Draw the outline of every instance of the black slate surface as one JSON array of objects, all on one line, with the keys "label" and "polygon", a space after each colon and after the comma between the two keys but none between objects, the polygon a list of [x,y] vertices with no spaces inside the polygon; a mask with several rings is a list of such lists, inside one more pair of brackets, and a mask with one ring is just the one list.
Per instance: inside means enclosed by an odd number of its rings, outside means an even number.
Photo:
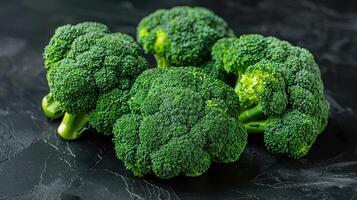
[{"label": "black slate surface", "polygon": [[[52,0],[0,0],[0,199],[59,199],[68,200],[91,199],[255,199],[357,199],[357,91],[357,4],[347,0],[331,1],[276,1],[272,0],[252,1],[240,1],[226,0],[215,1],[187,0],[165,1],[152,0],[140,1],[99,0],[95,1],[79,0],[68,1]],[[163,181],[149,175],[142,179],[133,177],[114,156],[113,147],[110,139],[91,132],[77,142],[66,142],[57,137],[55,130],[58,123],[46,119],[41,112],[40,103],[42,96],[48,92],[42,57],[42,51],[57,26],[68,23],[75,23],[87,20],[99,21],[108,25],[114,31],[119,31],[135,35],[135,27],[139,20],[148,13],[160,7],[171,7],[175,5],[204,6],[210,8],[227,20],[238,34],[255,32],[267,35],[274,35],[311,50],[320,66],[326,90],[326,95],[331,105],[331,115],[328,127],[323,134],[319,136],[310,153],[304,159],[294,160],[272,155],[263,148],[260,136],[250,139],[250,143],[239,162],[227,165],[214,164],[207,173],[197,178],[179,177]]]}]

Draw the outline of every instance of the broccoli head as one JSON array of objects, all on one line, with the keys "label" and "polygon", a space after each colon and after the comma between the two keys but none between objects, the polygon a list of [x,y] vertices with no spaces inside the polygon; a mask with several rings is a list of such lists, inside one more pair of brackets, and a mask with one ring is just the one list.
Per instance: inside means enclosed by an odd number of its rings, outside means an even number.
[{"label": "broccoli head", "polygon": [[137,76],[148,67],[146,60],[141,56],[139,47],[131,37],[125,34],[119,33],[110,33],[105,25],[93,22],[85,22],[75,25],[65,25],[57,28],[54,35],[45,49],[44,54],[45,67],[47,71],[47,78],[50,90],[50,94],[43,99],[43,109],[46,115],[53,118],[61,117],[59,113],[66,113],[64,119],[59,127],[58,132],[63,139],[77,139],[85,127],[88,122],[101,133],[108,134],[112,133],[112,127],[118,117],[129,111],[129,107],[127,103],[129,90]]},{"label": "broccoli head", "polygon": [[160,9],[142,19],[137,28],[137,39],[147,53],[153,53],[159,67],[179,66],[200,66],[206,63],[210,58],[210,52],[213,45],[218,39],[234,35],[224,20],[207,9],[198,7],[175,7],[171,9]]},{"label": "broccoli head", "polygon": [[256,34],[243,35],[238,38],[224,38],[219,40],[214,46],[212,50],[212,56],[216,63],[215,67],[237,75],[235,90],[239,98],[241,106],[239,118],[249,133],[264,133],[265,146],[273,152],[283,154],[294,158],[298,158],[306,155],[317,137],[324,129],[327,125],[329,109],[329,105],[324,96],[324,89],[319,68],[315,61],[313,56],[309,51],[273,37],[266,37]]},{"label": "broccoli head", "polygon": [[153,173],[161,178],[169,178],[182,174],[188,176],[197,176],[205,172],[212,162],[233,162],[237,160],[244,149],[247,142],[247,132],[238,120],[239,112],[239,103],[238,98],[233,89],[219,80],[212,78],[201,69],[192,67],[184,68],[169,68],[163,69],[157,68],[148,70],[138,77],[130,92],[131,96],[129,103],[132,112],[118,119],[114,127],[114,141],[117,157],[124,162],[126,168],[132,170],[135,176],[142,176],[146,174]]}]

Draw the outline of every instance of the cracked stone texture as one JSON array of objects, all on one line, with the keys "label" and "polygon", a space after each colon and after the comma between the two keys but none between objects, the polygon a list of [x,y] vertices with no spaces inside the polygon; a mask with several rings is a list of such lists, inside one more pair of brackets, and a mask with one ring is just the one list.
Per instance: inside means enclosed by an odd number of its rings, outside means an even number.
[{"label": "cracked stone texture", "polygon": [[[280,1],[268,0],[240,1],[226,0],[222,1],[183,0],[169,1],[147,0],[143,3],[139,1],[99,0],[89,2],[84,0],[65,1],[55,0],[0,1],[0,199],[57,199],[68,200],[91,199],[226,199],[357,199],[357,139],[356,130],[357,114],[356,92],[357,78],[357,4],[346,0],[332,1]],[[238,163],[225,165],[214,164],[204,176],[195,178],[179,177],[168,180],[160,180],[152,176],[137,179],[124,169],[122,162],[115,159],[111,139],[90,132],[77,142],[67,142],[60,139],[55,133],[58,121],[54,122],[46,119],[41,112],[40,105],[41,99],[48,91],[42,57],[42,51],[57,26],[68,23],[75,23],[86,20],[98,21],[106,24],[114,31],[119,31],[135,35],[135,26],[143,16],[160,7],[171,7],[175,5],[204,6],[210,8],[227,20],[237,34],[253,32],[277,36],[309,49],[313,52],[320,67],[325,84],[326,95],[331,105],[331,115],[328,127],[323,134],[319,136],[310,153],[302,159],[294,160],[272,155],[263,148],[260,136],[250,137],[250,143]]]}]

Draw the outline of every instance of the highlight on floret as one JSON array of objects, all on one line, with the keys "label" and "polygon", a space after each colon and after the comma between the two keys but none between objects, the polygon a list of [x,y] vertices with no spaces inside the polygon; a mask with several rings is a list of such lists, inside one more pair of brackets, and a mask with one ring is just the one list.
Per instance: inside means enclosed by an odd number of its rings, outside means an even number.
[{"label": "highlight on floret", "polygon": [[221,81],[213,78],[207,74],[202,69],[191,67],[183,68],[155,68],[146,71],[138,77],[130,92],[131,97],[129,103],[131,112],[118,119],[114,127],[114,136],[113,140],[117,157],[124,162],[126,168],[131,170],[135,176],[141,176],[152,173],[161,178],[169,178],[180,175],[193,176],[198,176],[207,171],[212,162],[228,163],[237,161],[246,146],[247,140],[247,132],[238,120],[239,112],[239,103],[238,98],[233,89]]},{"label": "highlight on floret", "polygon": [[158,67],[196,66],[198,67],[204,65],[211,60],[210,52],[213,45],[219,38],[234,36],[233,31],[229,29],[227,23],[222,19],[206,8],[181,6],[168,9],[160,9],[154,12],[142,19],[137,28],[137,40],[143,47],[146,53],[153,53],[156,59]]},{"label": "highlight on floret", "polygon": [[125,34],[119,33],[110,33],[107,26],[99,23],[91,22],[85,22],[74,25],[66,25],[58,27],[46,48],[44,52],[44,60],[47,73],[47,78],[50,90],[49,94],[44,97],[42,103],[42,108],[46,116],[53,119],[60,118],[64,113],[64,117],[58,129],[58,134],[63,138],[69,140],[77,139],[87,127],[88,123],[100,132],[104,134],[111,134],[113,125],[116,119],[130,110],[127,101],[129,97],[128,93],[137,76],[148,67],[147,61],[140,55],[140,50],[134,39]]},{"label": "highlight on floret", "polygon": [[264,133],[265,146],[274,153],[282,154],[294,158],[299,158],[306,155],[314,142],[317,136],[323,131],[327,124],[329,111],[329,105],[324,96],[323,85],[319,68],[315,61],[313,56],[309,51],[273,37],[266,37],[256,34],[243,35],[238,38],[225,38],[220,40],[213,46],[212,55],[215,61],[215,66],[226,71],[237,75],[235,90],[239,98],[241,108],[239,118],[249,133]]}]

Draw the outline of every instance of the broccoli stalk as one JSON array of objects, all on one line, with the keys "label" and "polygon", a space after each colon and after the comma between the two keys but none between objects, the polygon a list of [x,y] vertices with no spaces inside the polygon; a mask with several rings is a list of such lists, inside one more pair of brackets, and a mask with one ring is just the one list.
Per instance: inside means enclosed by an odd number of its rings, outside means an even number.
[{"label": "broccoli stalk", "polygon": [[248,133],[264,133],[266,127],[272,117],[268,117],[264,112],[264,108],[261,103],[258,103],[258,104],[250,108],[240,112],[239,118],[238,118],[240,122],[242,122]]},{"label": "broccoli stalk", "polygon": [[263,120],[261,121],[255,121],[244,123],[243,122],[245,129],[246,129],[248,133],[264,133],[265,130],[267,125],[268,125],[269,121],[270,120]]},{"label": "broccoli stalk", "polygon": [[261,104],[257,104],[257,105],[243,111],[242,110],[239,116],[239,120],[242,122],[248,122],[264,116],[263,108]]},{"label": "broccoli stalk", "polygon": [[236,91],[238,87],[238,83],[241,79],[241,78],[245,71],[245,69],[239,68],[238,67],[236,71],[237,79],[237,83],[235,87],[235,91]]},{"label": "broccoli stalk", "polygon": [[60,136],[62,138],[66,140],[74,140],[79,138],[86,129],[87,131],[89,118],[87,114],[73,114],[65,113],[65,114],[62,121],[57,130],[57,132]]},{"label": "broccoli stalk", "polygon": [[59,102],[54,100],[52,93],[50,91],[50,93],[43,97],[42,102],[42,109],[46,117],[47,117],[53,120],[57,119],[63,116],[64,114],[60,107],[60,103]]},{"label": "broccoli stalk", "polygon": [[170,67],[171,65],[169,61],[165,56],[164,53],[166,48],[169,44],[166,33],[163,31],[160,31],[156,32],[156,37],[154,45],[154,49],[155,53],[154,56],[157,62],[157,64],[159,68],[163,68]]},{"label": "broccoli stalk", "polygon": [[154,56],[157,63],[157,67],[161,68],[165,68],[170,67],[170,63],[168,61],[165,57],[161,55],[155,54]]}]

